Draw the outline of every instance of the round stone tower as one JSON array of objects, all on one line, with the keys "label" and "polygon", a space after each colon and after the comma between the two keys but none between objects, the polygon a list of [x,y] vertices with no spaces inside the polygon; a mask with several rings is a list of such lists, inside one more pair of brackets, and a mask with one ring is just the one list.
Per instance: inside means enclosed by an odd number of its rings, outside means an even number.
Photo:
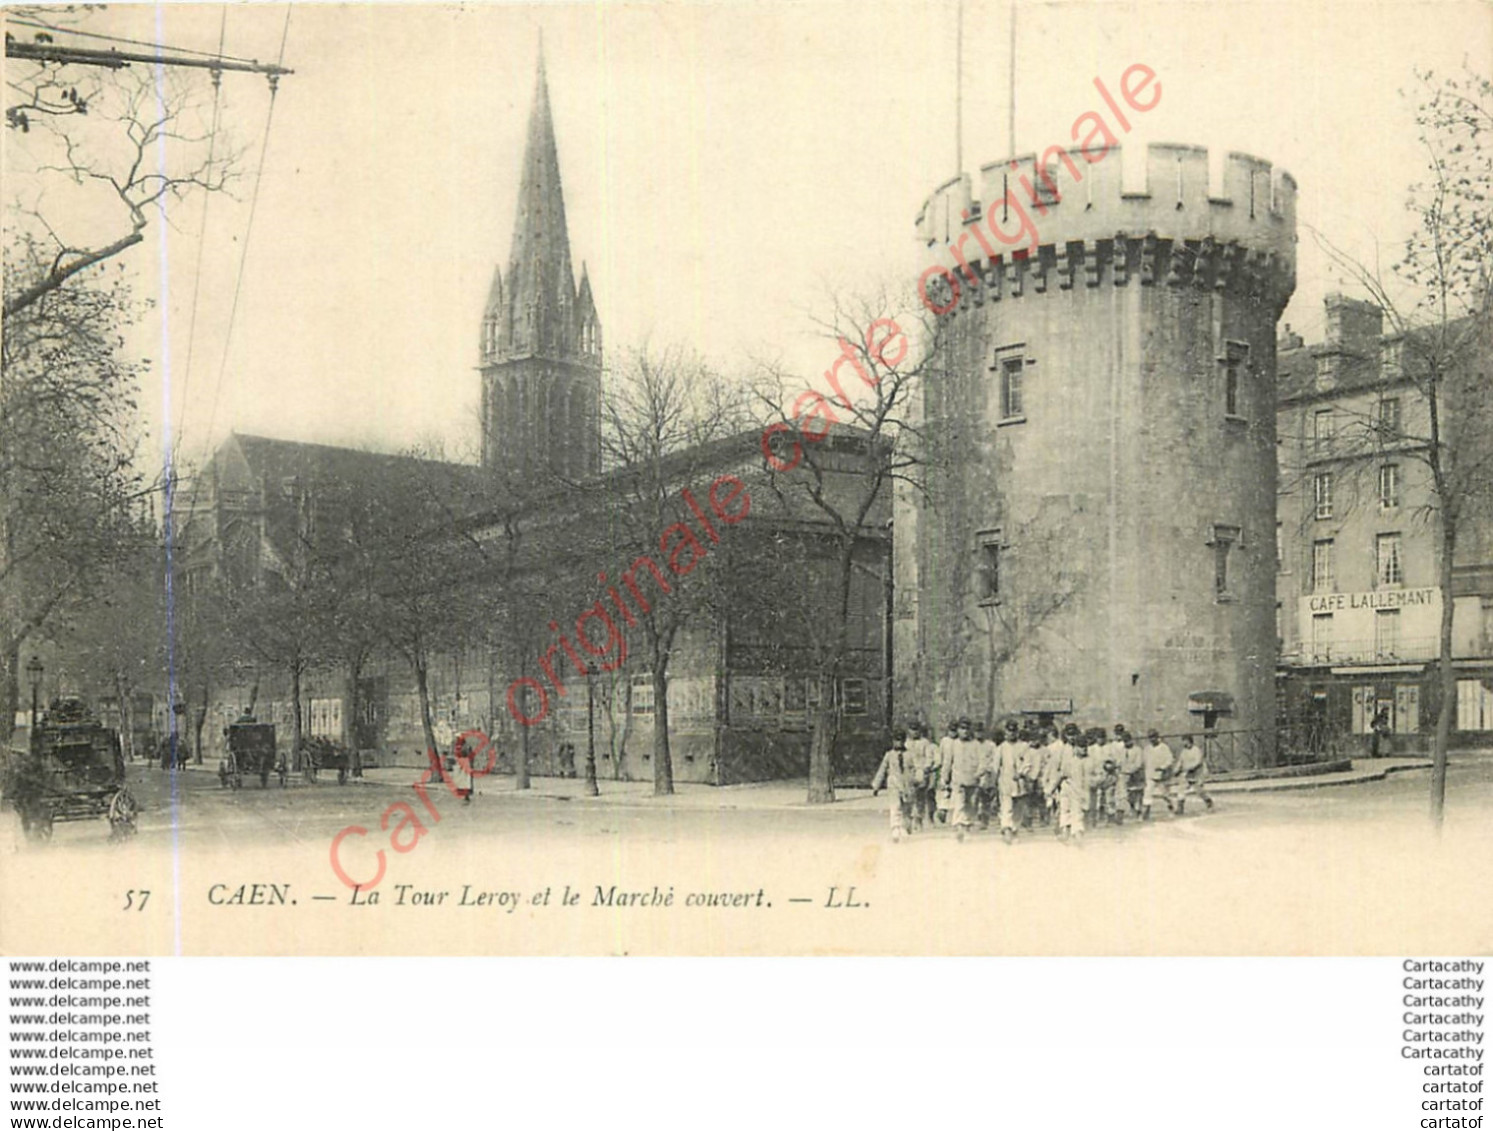
[{"label": "round stone tower", "polygon": [[926,383],[922,407],[930,491],[900,498],[896,516],[894,674],[899,712],[933,717],[1019,713],[1174,734],[1211,728],[1234,733],[1214,746],[1219,762],[1273,757],[1276,545],[1276,322],[1294,288],[1295,184],[1255,157],[1229,153],[1218,193],[1210,193],[1207,151],[1194,146],[1154,145],[1147,148],[1144,187],[1123,185],[1120,153],[1053,149],[983,167],[978,195],[964,176],[936,190],[919,217],[922,299],[939,317],[944,373]]}]

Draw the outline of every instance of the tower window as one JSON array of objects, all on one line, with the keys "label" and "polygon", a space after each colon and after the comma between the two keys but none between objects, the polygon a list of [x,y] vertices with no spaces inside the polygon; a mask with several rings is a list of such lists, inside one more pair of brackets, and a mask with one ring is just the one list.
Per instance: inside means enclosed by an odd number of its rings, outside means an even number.
[{"label": "tower window", "polygon": [[1025,361],[1021,356],[1003,358],[1000,367],[1000,381],[1001,419],[1020,418],[1024,416],[1023,372]]},{"label": "tower window", "polygon": [[1248,349],[1247,343],[1231,341],[1226,343],[1225,353],[1219,360],[1223,370],[1224,400],[1224,410],[1227,417],[1240,418],[1244,416],[1242,377],[1247,367]]},{"label": "tower window", "polygon": [[1215,576],[1215,596],[1221,599],[1226,599],[1231,595],[1229,571],[1229,552],[1239,540],[1240,530],[1237,526],[1215,525],[1213,529],[1212,547],[1214,552]]},{"label": "tower window", "polygon": [[998,604],[1001,599],[1002,534],[999,529],[980,534],[976,578],[976,595],[981,604]]}]

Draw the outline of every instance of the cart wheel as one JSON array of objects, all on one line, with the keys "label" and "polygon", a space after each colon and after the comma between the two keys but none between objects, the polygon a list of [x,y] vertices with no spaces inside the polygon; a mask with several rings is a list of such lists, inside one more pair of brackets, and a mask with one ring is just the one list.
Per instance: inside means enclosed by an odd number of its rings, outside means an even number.
[{"label": "cart wheel", "polygon": [[108,817],[111,829],[111,838],[121,838],[133,835],[136,831],[137,804],[127,789],[121,789],[112,798],[109,806]]},{"label": "cart wheel", "polygon": [[345,785],[348,778],[348,773],[347,768],[343,767],[338,769],[338,785]]},{"label": "cart wheel", "polygon": [[260,775],[261,784],[262,788],[267,788],[269,775],[269,771],[267,768],[261,770]]}]

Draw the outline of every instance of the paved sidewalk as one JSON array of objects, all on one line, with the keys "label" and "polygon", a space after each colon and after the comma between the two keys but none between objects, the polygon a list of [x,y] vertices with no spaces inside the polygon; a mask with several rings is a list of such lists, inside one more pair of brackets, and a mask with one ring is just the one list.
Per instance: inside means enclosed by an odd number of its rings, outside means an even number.
[{"label": "paved sidewalk", "polygon": [[[811,805],[806,802],[807,780],[799,779],[721,786],[677,782],[673,796],[654,796],[652,782],[598,780],[599,797],[587,796],[584,779],[532,776],[529,791],[516,791],[513,776],[494,776],[477,781],[478,795],[515,801],[554,802],[651,808],[665,807],[726,810],[746,809],[796,811],[809,813],[883,809],[887,803],[884,794],[873,798],[866,787],[841,787],[832,805]],[[1236,781],[1212,780],[1208,791],[1218,795],[1321,788],[1381,780],[1394,773],[1427,770],[1433,764],[1428,756],[1353,760],[1351,769],[1343,772],[1258,778]],[[419,779],[420,773],[407,767],[369,769],[362,783],[407,788]],[[1452,752],[1452,761],[1481,752]],[[428,788],[441,789],[438,782]]]}]

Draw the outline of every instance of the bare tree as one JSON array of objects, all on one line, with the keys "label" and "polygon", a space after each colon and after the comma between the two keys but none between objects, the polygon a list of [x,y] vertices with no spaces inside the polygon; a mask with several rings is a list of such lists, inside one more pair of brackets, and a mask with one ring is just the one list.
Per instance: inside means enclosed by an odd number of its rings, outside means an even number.
[{"label": "bare tree", "polygon": [[1493,179],[1493,83],[1469,70],[1454,78],[1420,72],[1423,91],[1416,118],[1427,157],[1426,179],[1412,187],[1408,205],[1418,222],[1389,278],[1319,236],[1326,253],[1381,307],[1403,349],[1403,364],[1380,379],[1409,381],[1423,411],[1388,419],[1370,410],[1350,427],[1340,441],[1361,451],[1389,451],[1424,465],[1431,492],[1426,508],[1437,542],[1441,615],[1437,647],[1436,722],[1430,804],[1432,820],[1439,830],[1444,818],[1447,754],[1456,702],[1456,680],[1453,665],[1453,575],[1458,547],[1467,522],[1493,504],[1493,337],[1493,218],[1488,205]]},{"label": "bare tree", "polygon": [[[16,64],[6,69],[11,98],[6,110],[10,174],[22,197],[7,204],[16,224],[30,234],[45,257],[22,285],[6,291],[2,313],[8,330],[11,317],[85,271],[141,243],[152,216],[194,191],[219,192],[233,179],[240,155],[203,112],[209,78],[205,72],[156,71],[144,67],[111,71],[77,65],[43,62]],[[71,185],[71,199],[58,198],[59,184]]]},{"label": "bare tree", "polygon": [[[851,641],[853,584],[869,558],[885,558],[892,493],[898,482],[923,492],[923,461],[915,411],[923,379],[941,366],[938,326],[928,323],[914,297],[883,290],[861,297],[833,296],[831,314],[817,324],[839,351],[824,379],[830,384],[822,392],[776,366],[764,366],[755,395],[771,420],[763,434],[765,466],[770,487],[786,514],[810,520],[817,530],[783,538],[783,544],[810,574],[822,572],[822,581],[777,587],[780,599],[789,603],[813,593],[812,616],[807,608],[798,628],[811,653],[820,688],[810,739],[808,802],[823,803],[834,801],[833,769],[843,707],[838,691]],[[813,544],[822,539],[829,550],[827,567],[810,564],[822,557]]]},{"label": "bare tree", "polygon": [[[718,456],[709,445],[743,431],[748,424],[746,395],[682,346],[655,348],[646,343],[626,354],[623,363],[611,373],[602,406],[601,439],[609,503],[613,515],[595,549],[633,561],[656,552],[668,530],[679,522],[680,494],[708,474]],[[668,600],[638,603],[636,614],[642,628],[644,661],[653,686],[653,766],[655,795],[674,793],[668,702],[669,666],[681,629],[714,607],[712,573],[708,570],[686,581],[676,577]],[[618,749],[614,766],[620,766],[621,753]]]}]

